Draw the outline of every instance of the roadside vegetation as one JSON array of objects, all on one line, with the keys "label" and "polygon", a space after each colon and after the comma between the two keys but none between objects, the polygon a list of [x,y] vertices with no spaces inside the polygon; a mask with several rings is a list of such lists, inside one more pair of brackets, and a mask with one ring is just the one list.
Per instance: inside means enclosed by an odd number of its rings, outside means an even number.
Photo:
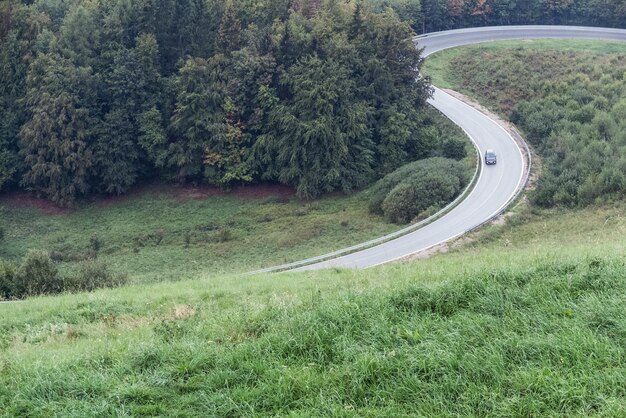
[{"label": "roadside vegetation", "polygon": [[626,54],[623,44],[577,41],[536,41],[520,43],[501,43],[475,46],[434,56],[426,72],[445,85],[461,91],[484,102],[504,114],[523,131],[526,138],[542,157],[543,169],[535,190],[531,194],[532,202],[541,207],[567,206],[572,207],[622,200],[626,195]]},{"label": "roadside vegetation", "polygon": [[451,159],[436,157],[415,162],[407,165],[386,176],[372,187],[372,197],[369,203],[370,212],[382,215],[390,221],[399,224],[404,224],[416,218],[422,219],[434,214],[460,195],[469,182],[468,170],[463,164]]}]

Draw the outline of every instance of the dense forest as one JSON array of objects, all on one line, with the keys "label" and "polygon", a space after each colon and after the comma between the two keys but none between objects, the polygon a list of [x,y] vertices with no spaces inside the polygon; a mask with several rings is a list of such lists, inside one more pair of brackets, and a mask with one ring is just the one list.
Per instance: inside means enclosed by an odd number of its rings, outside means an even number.
[{"label": "dense forest", "polygon": [[122,194],[140,179],[158,177],[171,181],[202,183],[226,187],[241,182],[268,181],[294,185],[302,198],[336,190],[351,191],[408,162],[431,155],[438,141],[423,112],[430,91],[427,81],[418,76],[422,58],[411,41],[412,29],[389,8],[378,12],[355,2],[223,0],[152,1],[148,0],[84,1],[37,0],[31,3],[4,1],[0,10],[0,121],[0,187],[19,185],[65,206],[89,192]]},{"label": "dense forest", "polygon": [[65,206],[88,193],[122,194],[138,182],[148,179],[224,186],[253,182],[276,182],[294,186],[302,198],[337,190],[352,191],[412,161],[442,154],[443,142],[425,110],[430,91],[428,81],[418,75],[423,58],[410,40],[415,32],[473,25],[512,23],[580,23],[616,26],[626,21],[623,1],[551,0],[375,0],[363,1],[349,0],[179,0],[44,0],[0,2],[0,190],[21,187]]}]

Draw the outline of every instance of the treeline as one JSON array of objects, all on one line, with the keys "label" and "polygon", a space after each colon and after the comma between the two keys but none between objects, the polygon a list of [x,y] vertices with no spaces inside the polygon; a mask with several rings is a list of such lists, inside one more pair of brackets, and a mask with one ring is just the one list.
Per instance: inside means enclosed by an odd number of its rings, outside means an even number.
[{"label": "treeline", "polygon": [[405,20],[411,23],[416,32],[421,33],[460,28],[480,26],[504,25],[549,24],[600,26],[617,27],[622,28],[626,27],[626,2],[622,0],[368,0],[381,9],[390,6]]},{"label": "treeline", "polygon": [[33,2],[3,1],[0,6],[0,188],[23,187],[65,206],[89,192],[120,194],[142,179],[158,177],[170,181],[202,183],[227,187],[236,183],[268,181],[294,185],[301,197],[309,197],[335,190],[351,191],[413,160],[433,155],[441,143],[423,110],[431,88],[418,72],[423,60],[411,41],[412,29],[389,8],[378,11],[357,1],[329,0],[230,0],[95,0],[37,0]]},{"label": "treeline", "polygon": [[484,24],[523,23],[573,23],[622,26],[625,6],[621,1],[607,8],[607,1],[569,1],[353,0],[162,0],[43,0],[28,1],[0,0],[0,189],[25,188],[65,206],[88,193],[122,194],[144,179],[212,184],[227,188],[234,184],[265,181],[293,185],[303,198],[335,190],[349,191],[362,186],[414,160],[441,154],[442,139],[424,111],[430,88],[419,74],[422,58],[410,40],[414,30],[435,30]]}]

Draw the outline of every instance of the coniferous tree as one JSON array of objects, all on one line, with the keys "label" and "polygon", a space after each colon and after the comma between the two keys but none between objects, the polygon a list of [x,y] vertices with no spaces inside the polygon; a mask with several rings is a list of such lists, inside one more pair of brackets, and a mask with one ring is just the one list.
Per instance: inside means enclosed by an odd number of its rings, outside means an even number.
[{"label": "coniferous tree", "polygon": [[41,33],[47,30],[51,20],[44,14],[17,2],[5,1],[0,4],[0,190],[17,182],[24,171],[23,163],[19,155],[19,131],[28,118],[27,110],[23,100],[26,93],[26,76],[36,50],[37,46],[43,43],[40,39]]},{"label": "coniferous tree", "polygon": [[289,103],[275,106],[271,117],[277,130],[274,135],[264,138],[263,146],[266,155],[275,155],[277,166],[274,170],[281,182],[296,185],[299,195],[306,197],[312,197],[324,192],[331,191],[340,186],[347,191],[359,186],[359,179],[367,179],[371,170],[373,147],[367,125],[368,108],[365,103],[352,103],[354,86],[347,76],[349,70],[334,61],[324,61],[312,55],[292,67],[286,77],[285,82],[293,98]]},{"label": "coniferous tree", "polygon": [[95,143],[94,153],[97,175],[100,179],[100,187],[104,192],[119,194],[126,192],[136,181],[143,169],[144,162],[137,138],[140,134],[141,115],[159,104],[160,78],[158,71],[158,48],[153,35],[142,35],[136,39],[137,45],[133,50],[120,46],[106,54],[108,67],[104,72],[104,84],[106,91],[104,116]]},{"label": "coniferous tree", "polygon": [[21,49],[15,31],[6,34],[0,47],[0,191],[6,185],[13,181],[18,173],[20,165],[18,155],[18,145],[17,141],[19,130],[25,119],[26,115],[23,107],[19,102],[25,93],[25,75],[28,67],[20,55]]},{"label": "coniferous tree", "polygon": [[64,205],[71,205],[77,197],[86,194],[90,189],[90,178],[94,166],[93,157],[93,127],[95,123],[90,106],[96,91],[90,69],[73,65],[69,60],[53,54],[39,56],[31,66],[27,80],[28,88],[25,102],[32,113],[30,118],[22,128],[20,134],[22,149],[26,167],[23,183],[54,202]]},{"label": "coniferous tree", "polygon": [[169,146],[169,166],[176,170],[176,175],[179,180],[194,180],[198,181],[202,178],[205,155],[210,143],[224,142],[226,133],[225,117],[223,109],[226,94],[225,90],[226,84],[220,67],[225,63],[223,57],[216,57],[209,60],[199,59],[188,59],[180,71],[175,81],[176,97],[176,103],[171,125],[173,140]]},{"label": "coniferous tree", "polygon": [[220,25],[216,42],[216,52],[229,55],[241,48],[241,23],[237,17],[231,1],[227,2],[223,17]]}]

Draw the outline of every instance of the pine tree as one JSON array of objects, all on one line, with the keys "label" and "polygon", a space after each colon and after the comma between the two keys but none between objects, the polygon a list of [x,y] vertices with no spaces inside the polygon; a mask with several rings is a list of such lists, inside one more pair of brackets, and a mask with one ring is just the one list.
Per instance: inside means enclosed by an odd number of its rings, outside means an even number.
[{"label": "pine tree", "polygon": [[114,44],[117,48],[105,53],[104,84],[107,93],[101,100],[104,104],[104,113],[96,139],[94,155],[100,190],[107,193],[121,194],[127,191],[136,181],[147,162],[142,157],[142,150],[136,138],[140,135],[140,116],[159,104],[160,88],[161,82],[157,67],[158,63],[158,48],[153,35],[141,35],[137,40],[136,48],[130,49]]},{"label": "pine tree", "polygon": [[364,15],[363,6],[361,2],[357,2],[354,10],[351,24],[349,32],[349,36],[351,40],[361,35],[364,28],[364,19],[365,19]]},{"label": "pine tree", "polygon": [[24,170],[24,165],[19,155],[19,132],[28,117],[23,99],[26,94],[26,75],[39,41],[40,33],[46,31],[50,22],[47,16],[21,3],[4,1],[0,3],[0,190],[18,182]]},{"label": "pine tree", "polygon": [[126,192],[136,182],[141,165],[139,159],[139,148],[136,142],[138,131],[132,116],[120,108],[106,113],[104,121],[99,125],[101,129],[97,133],[97,138],[95,142],[93,154],[95,168],[99,182],[99,189],[106,193],[119,195]]},{"label": "pine tree", "polygon": [[206,152],[211,142],[222,142],[226,133],[225,118],[223,112],[223,108],[225,97],[225,84],[220,66],[225,62],[217,57],[208,61],[200,58],[188,59],[180,71],[175,81],[176,97],[175,111],[171,123],[171,129],[174,137],[169,146],[169,166],[175,169],[177,178],[182,181],[189,180],[201,180]]},{"label": "pine tree", "polygon": [[14,181],[16,176],[21,169],[18,157],[18,132],[26,117],[24,108],[20,101],[26,91],[25,77],[27,65],[22,58],[20,44],[15,32],[10,31],[0,45],[0,189]]},{"label": "pine tree", "polygon": [[28,77],[28,89],[26,101],[32,115],[20,131],[22,151],[27,168],[23,183],[45,197],[61,205],[71,205],[76,198],[87,193],[90,189],[90,177],[93,167],[92,128],[95,124],[89,104],[95,91],[90,68],[77,67],[67,60],[55,55],[40,55],[31,66]]},{"label": "pine tree", "polygon": [[303,14],[309,18],[311,18],[317,15],[321,9],[322,7],[322,0],[305,0],[304,3],[303,10]]},{"label": "pine tree", "polygon": [[138,142],[143,152],[145,152],[149,160],[155,168],[162,169],[167,165],[168,151],[168,147],[167,136],[164,128],[162,114],[155,106],[138,115],[138,132],[139,130]]},{"label": "pine tree", "polygon": [[347,191],[359,186],[364,179],[368,179],[371,172],[373,146],[367,125],[368,109],[365,104],[353,101],[354,86],[347,76],[348,69],[333,61],[324,61],[316,57],[309,57],[292,67],[285,81],[293,98],[290,102],[274,105],[271,118],[275,133],[267,136],[256,147],[260,159],[274,158],[275,170],[281,182],[295,185],[300,196],[313,197],[340,187]]},{"label": "pine tree", "polygon": [[222,20],[220,25],[216,42],[216,51],[225,55],[229,55],[240,49],[242,45],[241,32],[241,24],[236,15],[236,12],[231,1],[228,1],[226,7]]},{"label": "pine tree", "polygon": [[210,141],[208,141],[205,151],[205,177],[208,182],[213,184],[217,184],[223,187],[227,187],[236,182],[252,182],[251,168],[247,160],[249,152],[248,141],[248,135],[245,131],[245,126],[240,119],[238,110],[234,102],[228,97],[226,97],[223,109],[225,118],[224,123],[224,131],[222,135],[213,135]]}]

